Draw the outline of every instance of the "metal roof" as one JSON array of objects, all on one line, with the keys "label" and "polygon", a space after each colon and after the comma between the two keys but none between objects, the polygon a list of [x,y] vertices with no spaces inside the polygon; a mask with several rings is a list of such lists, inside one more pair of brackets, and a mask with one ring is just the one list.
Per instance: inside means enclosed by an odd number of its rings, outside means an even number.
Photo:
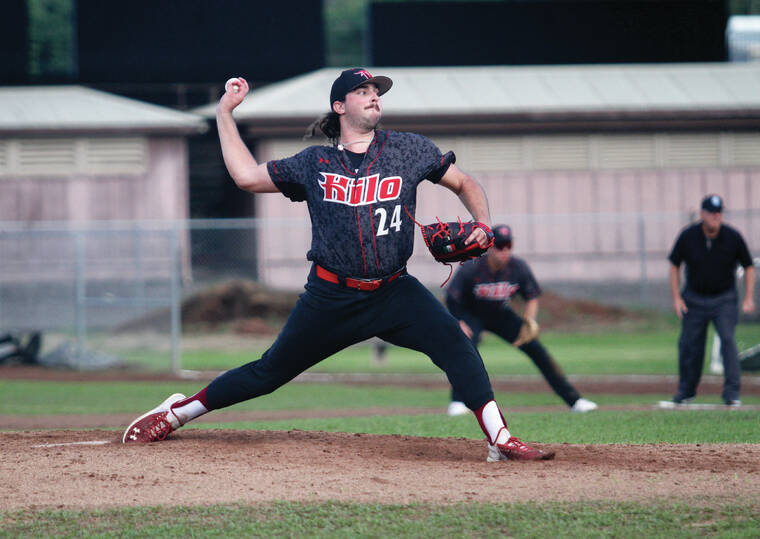
[{"label": "metal roof", "polygon": [[0,133],[21,134],[25,133],[112,132],[126,132],[186,134],[204,132],[207,128],[207,121],[202,117],[80,86],[30,86],[26,87],[0,87]]},{"label": "metal roof", "polygon": [[[760,117],[760,63],[685,63],[681,64],[621,64],[549,66],[403,67],[376,67],[368,69],[374,74],[388,75],[394,82],[393,88],[383,96],[385,124],[399,117],[423,122],[445,116],[451,120],[460,117],[522,117],[531,118],[573,115],[599,115],[647,116],[677,113],[681,115],[746,115],[748,111]],[[343,68],[333,67],[322,69],[252,91],[234,113],[237,119],[248,125],[312,119],[329,110],[329,94],[332,82]],[[216,102],[193,111],[208,117],[214,117]]]}]

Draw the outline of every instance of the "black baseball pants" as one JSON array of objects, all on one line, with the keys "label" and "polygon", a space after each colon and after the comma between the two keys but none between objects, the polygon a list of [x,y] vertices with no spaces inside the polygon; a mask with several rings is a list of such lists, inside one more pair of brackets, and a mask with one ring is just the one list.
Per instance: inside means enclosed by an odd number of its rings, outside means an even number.
[{"label": "black baseball pants", "polygon": [[708,324],[712,322],[721,341],[721,350],[724,368],[724,385],[722,395],[724,401],[739,399],[740,392],[740,366],[734,332],[738,319],[738,294],[735,288],[715,296],[703,296],[686,288],[682,296],[688,310],[682,318],[682,330],[678,342],[679,362],[679,383],[676,398],[680,399],[695,397],[702,374],[704,365],[706,339]]},{"label": "black baseball pants", "polygon": [[424,353],[445,372],[451,385],[461,394],[463,403],[475,410],[494,398],[487,373],[477,349],[462,332],[456,319],[452,317],[440,301],[415,278],[406,274],[374,291],[359,291],[319,279],[313,267],[305,288],[281,332],[271,347],[257,360],[226,372],[211,382],[207,389],[206,396],[210,409],[218,409],[272,392],[309,368],[348,346],[376,336],[390,343]]},{"label": "black baseball pants", "polygon": [[[537,338],[518,347],[524,353],[532,360],[554,392],[565,401],[568,406],[572,406],[581,396],[576,389],[567,379],[560,367]],[[516,340],[523,319],[509,308],[501,309],[499,314],[490,317],[486,320],[480,319],[483,324],[483,328],[499,336],[510,344]],[[459,392],[452,388],[451,401],[460,401]],[[473,335],[473,341],[477,345],[481,334],[478,332]]]}]

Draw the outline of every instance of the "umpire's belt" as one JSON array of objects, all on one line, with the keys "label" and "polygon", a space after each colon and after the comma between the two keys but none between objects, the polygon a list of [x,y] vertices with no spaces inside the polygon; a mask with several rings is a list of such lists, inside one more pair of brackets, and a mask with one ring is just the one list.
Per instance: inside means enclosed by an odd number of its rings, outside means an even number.
[{"label": "umpire's belt", "polygon": [[316,275],[323,280],[337,284],[341,284],[347,287],[363,291],[372,291],[376,290],[386,283],[393,281],[406,272],[406,266],[386,277],[374,279],[364,279],[347,277],[343,278],[317,264],[316,267]]}]

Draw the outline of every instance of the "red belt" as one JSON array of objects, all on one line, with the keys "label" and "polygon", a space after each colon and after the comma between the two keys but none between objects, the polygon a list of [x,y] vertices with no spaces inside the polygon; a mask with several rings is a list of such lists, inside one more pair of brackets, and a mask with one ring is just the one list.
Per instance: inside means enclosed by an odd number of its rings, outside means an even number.
[{"label": "red belt", "polygon": [[384,284],[388,283],[396,279],[403,274],[406,268],[399,270],[388,277],[376,279],[359,279],[347,277],[342,279],[336,274],[316,264],[316,275],[323,280],[337,284],[342,284],[347,287],[363,291],[373,291],[378,289]]}]

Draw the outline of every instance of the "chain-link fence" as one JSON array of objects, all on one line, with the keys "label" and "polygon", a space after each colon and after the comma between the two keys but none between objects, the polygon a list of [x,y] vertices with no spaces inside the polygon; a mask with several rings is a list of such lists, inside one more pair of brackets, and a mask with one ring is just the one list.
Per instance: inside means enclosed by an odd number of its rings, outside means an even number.
[{"label": "chain-link fence", "polygon": [[[43,223],[24,225],[5,223],[0,226],[0,333],[43,332],[49,345],[55,345],[54,352],[49,358],[62,366],[95,367],[116,364],[121,355],[123,343],[119,330],[123,325],[146,316],[165,318],[159,326],[166,329],[157,340],[165,342],[159,348],[169,352],[172,368],[179,368],[181,275],[190,266],[181,259],[188,253],[186,234],[176,227],[134,223],[100,223],[90,226]],[[130,343],[130,359],[142,359],[153,354],[146,342]]]},{"label": "chain-link fence", "polygon": [[[64,223],[0,223],[0,333],[43,332],[49,360],[64,365],[76,360],[81,368],[123,363],[178,371],[182,367],[181,350],[183,300],[228,282],[254,282],[283,293],[301,290],[310,265],[305,256],[310,242],[309,221],[300,218],[272,220],[246,219],[173,222],[102,222],[79,225]],[[666,256],[678,231],[696,216],[686,214],[513,216],[508,220],[516,235],[515,254],[528,260],[543,288],[568,296],[592,299],[609,304],[670,309]],[[409,264],[410,272],[440,294],[440,284],[448,275],[449,270],[432,260],[419,240]],[[760,248],[760,210],[726,213],[726,220],[742,232],[753,254]],[[208,312],[222,312],[230,298],[221,298]],[[276,250],[270,249],[272,239],[287,248]],[[494,222],[506,221],[497,215]]]}]

